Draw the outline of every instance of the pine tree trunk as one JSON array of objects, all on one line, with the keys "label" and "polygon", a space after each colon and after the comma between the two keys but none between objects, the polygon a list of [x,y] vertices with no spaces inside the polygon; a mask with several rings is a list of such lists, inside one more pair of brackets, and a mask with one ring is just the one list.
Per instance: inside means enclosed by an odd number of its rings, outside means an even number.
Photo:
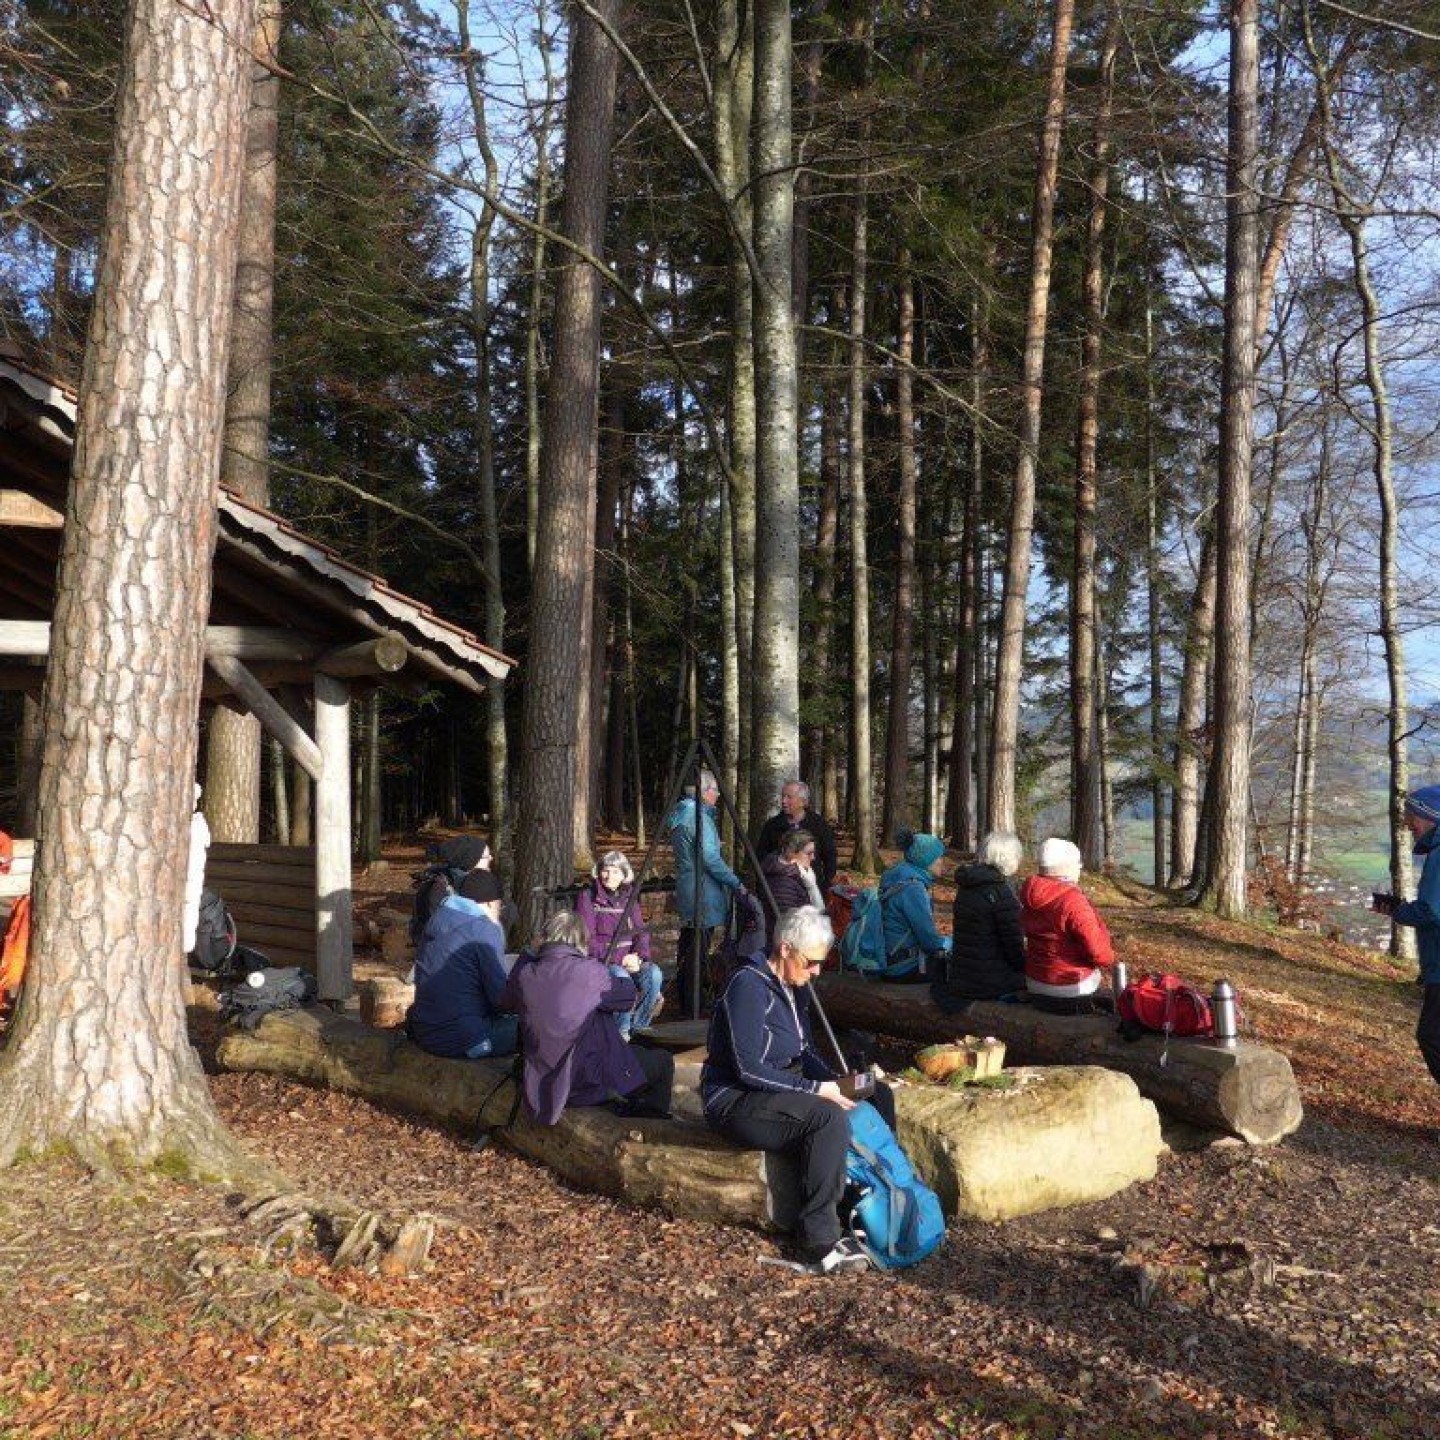
[{"label": "pine tree trunk", "polygon": [[361,807],[359,833],[358,859],[366,865],[382,857],[382,813],[383,797],[382,774],[381,707],[380,697],[377,691],[366,698],[362,706],[364,743],[361,755]]},{"label": "pine tree trunk", "polygon": [[752,649],[753,751],[751,758],[750,815],[760,815],[798,770],[799,574],[799,514],[797,382],[792,297],[793,223],[793,161],[791,141],[791,18],[788,0],[759,0],[755,7],[754,180],[754,246],[761,273],[755,284],[754,309],[757,438],[754,644]]},{"label": "pine tree trunk", "polygon": [[1166,793],[1163,777],[1163,691],[1164,683],[1161,584],[1161,522],[1155,436],[1155,400],[1153,311],[1147,262],[1145,325],[1146,372],[1145,447],[1147,512],[1146,574],[1151,790],[1152,828],[1152,882],[1157,888],[1167,884]]},{"label": "pine tree trunk", "polygon": [[[523,713],[518,805],[524,821],[516,826],[516,889],[526,938],[539,927],[550,906],[543,893],[568,882],[573,874],[576,812],[583,807],[586,772],[579,768],[586,687],[576,679],[586,674],[589,586],[593,543],[601,320],[598,276],[591,267],[570,254],[557,269],[553,357],[547,396],[541,471],[541,499]],[[603,248],[618,56],[595,21],[577,13],[573,31],[566,113],[566,149],[561,232],[594,256]],[[599,0],[596,12],[613,26],[620,0]]]},{"label": "pine tree trunk", "polygon": [[1119,0],[1109,3],[1099,65],[1100,91],[1093,131],[1089,207],[1082,288],[1084,320],[1080,382],[1075,491],[1073,571],[1070,632],[1071,782],[1071,833],[1087,868],[1097,868],[1103,861],[1104,842],[1100,802],[1099,750],[1097,735],[1099,682],[1092,662],[1099,649],[1096,634],[1096,531],[1100,385],[1104,296],[1103,283],[1104,235],[1108,194],[1115,63],[1119,39]]},{"label": "pine tree trunk", "polygon": [[895,589],[892,616],[889,701],[886,734],[886,767],[881,830],[887,836],[909,822],[908,776],[909,766],[909,726],[916,554],[917,468],[912,366],[915,347],[914,281],[908,250],[902,246],[899,262],[898,294],[899,320],[897,345],[896,404],[899,484],[897,512]]},{"label": "pine tree trunk", "polygon": [[524,381],[526,412],[526,555],[528,572],[533,576],[539,521],[541,444],[543,431],[541,407],[541,378],[543,363],[541,342],[551,181],[549,142],[556,87],[552,59],[552,45],[547,22],[548,0],[537,0],[536,48],[543,67],[545,90],[532,136],[536,156],[534,228],[531,240],[529,303],[526,316]]},{"label": "pine tree trunk", "polygon": [[[482,555],[485,567],[485,640],[494,650],[505,650],[505,612],[496,485],[490,331],[490,247],[496,215],[493,203],[485,203],[477,215],[471,232],[469,322],[475,357],[475,442],[479,496]],[[487,686],[485,732],[491,842],[495,853],[509,863],[512,822],[509,792],[509,752],[503,689],[498,682]],[[483,164],[486,201],[498,199],[499,165],[489,137],[483,58],[471,45],[468,0],[459,0],[456,10],[465,60],[465,75],[475,142]]]},{"label": "pine tree trunk", "polygon": [[241,38],[253,35],[254,0],[211,0],[204,15],[164,0],[135,0],[128,17],[108,195],[78,419],[68,516],[57,580],[52,649],[43,702],[44,735],[30,967],[18,1021],[0,1061],[0,1162],[63,1148],[96,1165],[149,1164],[167,1155],[206,1175],[234,1174],[243,1164],[218,1119],[186,1027],[181,925],[224,418],[227,326],[233,290],[250,73]]},{"label": "pine tree trunk", "polygon": [[1049,87],[1040,144],[1033,218],[1032,262],[1022,369],[1022,416],[1019,439],[1020,456],[1011,501],[1010,526],[991,722],[987,830],[1014,831],[1016,821],[1016,780],[1025,622],[1030,572],[1054,226],[1054,211],[1060,145],[1065,111],[1065,82],[1075,0],[1055,0]]},{"label": "pine tree trunk", "polygon": [[1208,774],[1213,803],[1210,836],[1210,859],[1203,897],[1226,919],[1246,914],[1247,842],[1250,798],[1251,690],[1250,604],[1251,590],[1250,481],[1254,432],[1256,307],[1258,274],[1258,198],[1255,181],[1258,152],[1258,0],[1232,0],[1230,11],[1231,54],[1230,58],[1224,359],[1222,377],[1217,534],[1217,588],[1215,642],[1214,758]]},{"label": "pine tree trunk", "polygon": [[814,720],[811,742],[812,770],[818,784],[817,812],[830,818],[839,814],[837,745],[832,715],[835,686],[830,672],[835,651],[835,602],[837,551],[842,473],[840,441],[840,387],[822,378],[820,401],[820,498],[815,541],[814,582],[817,612],[813,640],[813,674],[815,689],[812,705]]},{"label": "pine tree trunk", "polygon": [[[244,187],[240,211],[236,276],[229,339],[228,387],[221,482],[246,499],[262,506],[269,501],[268,449],[271,407],[279,82],[277,67],[283,15],[278,0],[261,0],[255,28],[255,47],[247,125]],[[207,732],[204,808],[213,840],[254,844],[259,838],[260,810],[261,726],[254,717],[216,706]]]},{"label": "pine tree trunk", "polygon": [[286,758],[284,749],[278,739],[270,738],[267,743],[269,758],[270,784],[274,814],[274,842],[285,846],[291,843],[290,802],[289,790],[286,777]]},{"label": "pine tree trunk", "polygon": [[[847,467],[849,500],[852,609],[851,630],[851,710],[852,734],[848,769],[851,806],[855,833],[852,864],[864,874],[879,870],[873,802],[870,617],[865,438],[866,336],[866,296],[868,257],[868,182],[862,162],[854,202],[849,330],[848,446]],[[868,129],[862,144],[862,154],[868,147]]]},{"label": "pine tree trunk", "polygon": [[616,543],[625,458],[625,402],[618,373],[610,371],[604,400],[606,419],[600,442],[591,627],[592,638],[589,671],[592,745],[588,783],[592,816],[601,813],[604,771],[608,758],[609,698],[613,651],[612,584],[614,569],[612,561]]},{"label": "pine tree trunk", "polygon": [[[747,258],[734,235],[730,235],[728,255],[731,338],[727,358],[728,476],[727,491],[736,639],[734,692],[726,691],[726,777],[744,820],[751,804],[748,786],[742,791],[737,780],[748,773],[752,741],[752,697],[750,690],[755,621],[756,491],[756,365],[754,323],[755,289]],[[755,42],[751,7],[736,0],[722,0],[717,15],[714,97],[716,169],[737,231],[753,232],[754,217],[750,197],[750,130],[755,97]]]}]

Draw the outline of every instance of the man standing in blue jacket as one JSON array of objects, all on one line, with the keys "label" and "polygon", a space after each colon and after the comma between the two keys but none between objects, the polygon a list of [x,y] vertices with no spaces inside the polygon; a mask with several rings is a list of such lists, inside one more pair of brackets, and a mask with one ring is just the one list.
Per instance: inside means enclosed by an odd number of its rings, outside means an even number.
[{"label": "man standing in blue jacket", "polygon": [[1425,990],[1416,1035],[1417,1046],[1434,1080],[1440,1084],[1440,830],[1440,784],[1412,791],[1405,800],[1405,821],[1414,839],[1414,854],[1423,857],[1423,868],[1415,900],[1405,902],[1392,895],[1375,895],[1373,908],[1397,924],[1413,927],[1417,932],[1421,982]]},{"label": "man standing in blue jacket", "polygon": [[665,821],[675,860],[676,906],[681,925],[677,949],[678,986],[683,1014],[692,1014],[690,987],[693,958],[698,947],[703,967],[715,929],[726,922],[730,894],[744,894],[744,887],[739,877],[726,865],[722,855],[714,808],[720,793],[714,774],[704,769],[699,774],[699,800],[690,786]]}]

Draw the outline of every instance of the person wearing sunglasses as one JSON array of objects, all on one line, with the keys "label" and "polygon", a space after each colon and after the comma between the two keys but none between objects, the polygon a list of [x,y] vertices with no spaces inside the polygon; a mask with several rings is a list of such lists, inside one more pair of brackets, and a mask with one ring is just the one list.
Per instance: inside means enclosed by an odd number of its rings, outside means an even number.
[{"label": "person wearing sunglasses", "polygon": [[[847,1114],[855,1105],[842,1089],[837,1073],[815,1050],[810,1025],[810,980],[819,972],[834,940],[829,917],[811,905],[784,912],[776,924],[771,954],[751,957],[731,977],[711,1017],[701,1087],[707,1121],[722,1135],[742,1146],[792,1155],[799,1165],[799,1208],[795,1237],[800,1259],[827,1274],[868,1265],[864,1251],[854,1238],[843,1234],[838,1208],[843,1195],[850,1130]],[[893,1093],[881,1083],[868,1098],[893,1129],[895,1111]]]}]

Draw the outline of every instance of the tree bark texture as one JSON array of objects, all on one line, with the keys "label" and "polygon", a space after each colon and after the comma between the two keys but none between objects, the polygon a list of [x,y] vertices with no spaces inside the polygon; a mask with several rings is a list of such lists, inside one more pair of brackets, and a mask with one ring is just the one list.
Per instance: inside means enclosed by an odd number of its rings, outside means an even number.
[{"label": "tree bark texture", "polygon": [[851,746],[847,770],[855,834],[852,864],[865,875],[879,870],[873,802],[872,736],[872,662],[870,618],[865,430],[866,355],[865,351],[869,205],[867,180],[863,160],[854,198],[849,326],[847,470],[851,551]]},{"label": "tree bark texture", "polygon": [[903,247],[899,262],[898,295],[899,319],[897,343],[896,400],[899,493],[897,506],[895,587],[892,620],[889,697],[886,736],[886,767],[881,830],[888,837],[900,826],[908,824],[909,721],[915,591],[917,499],[917,469],[913,373],[912,366],[915,349],[914,279],[908,252]]},{"label": "tree bark texture", "polygon": [[[546,401],[538,537],[531,609],[531,643],[526,667],[518,802],[525,820],[516,829],[516,886],[526,938],[542,922],[547,903],[538,892],[567,883],[573,874],[575,815],[586,777],[577,767],[586,688],[589,584],[593,552],[601,316],[598,274],[580,259],[570,255],[556,268],[555,339]],[[597,23],[577,13],[572,43],[570,84],[566,105],[566,152],[561,223],[563,233],[593,255],[602,253],[618,56]],[[613,26],[620,12],[620,0],[603,0],[595,9]]]},{"label": "tree bark texture", "polygon": [[836,727],[831,711],[833,688],[830,671],[835,651],[835,605],[842,470],[840,435],[840,393],[838,385],[822,377],[820,403],[820,497],[815,542],[814,579],[817,613],[814,633],[812,671],[817,689],[811,744],[812,784],[818,784],[817,812],[831,819],[841,814]]},{"label": "tree bark texture", "polygon": [[1103,859],[1098,742],[1096,737],[1099,685],[1092,660],[1096,652],[1096,534],[1102,333],[1104,314],[1104,235],[1108,195],[1115,64],[1119,40],[1119,0],[1110,0],[1099,65],[1100,90],[1092,138],[1092,163],[1082,291],[1084,319],[1078,413],[1070,647],[1071,763],[1071,833],[1087,868],[1099,868]]},{"label": "tree bark texture", "polygon": [[1238,918],[1246,912],[1247,839],[1250,796],[1251,713],[1250,632],[1251,567],[1250,506],[1256,376],[1255,345],[1259,223],[1256,177],[1258,158],[1258,0],[1232,0],[1230,11],[1230,55],[1224,358],[1222,374],[1217,519],[1217,589],[1215,642],[1214,758],[1209,773],[1213,804],[1205,897],[1223,917]]},{"label": "tree bark texture", "polygon": [[758,0],[755,6],[754,173],[754,245],[761,272],[754,285],[754,321],[757,452],[754,645],[752,655],[753,749],[751,759],[750,815],[757,816],[776,800],[785,781],[797,775],[799,764],[799,506],[797,382],[792,297],[793,225],[793,159],[791,151],[791,16],[788,0]]},{"label": "tree bark texture", "polygon": [[1196,587],[1189,613],[1176,725],[1170,861],[1170,884],[1175,887],[1189,886],[1195,879],[1202,773],[1208,750],[1206,715],[1214,632],[1217,577],[1214,527],[1206,526],[1202,538]]},{"label": "tree bark texture", "polygon": [[1049,85],[1040,142],[1034,206],[1030,292],[1027,306],[1022,373],[1022,415],[1019,439],[1020,452],[1013,493],[991,722],[986,829],[1014,831],[1023,652],[1035,506],[1036,479],[1043,395],[1043,379],[1053,245],[1054,211],[1060,146],[1065,110],[1065,85],[1074,9],[1073,0],[1055,0]]},{"label": "tree bark texture", "polygon": [[[239,218],[238,251],[230,328],[227,400],[221,482],[248,500],[265,506],[269,499],[268,451],[271,408],[279,86],[277,70],[282,23],[279,0],[259,0],[246,139],[245,172]],[[219,706],[213,711],[207,733],[204,808],[213,839],[251,844],[259,841],[260,803],[261,726],[254,717]]]},{"label": "tree bark texture", "polygon": [[[727,382],[728,458],[728,509],[736,622],[736,678],[733,722],[727,685],[725,769],[743,819],[749,814],[749,787],[741,795],[736,781],[749,773],[753,719],[746,681],[752,673],[755,615],[757,417],[754,319],[755,289],[747,258],[733,233],[729,235],[730,329]],[[736,0],[723,0],[717,15],[714,136],[717,176],[724,189],[734,231],[753,233],[754,218],[750,196],[750,134],[755,95],[755,41],[751,7]]]},{"label": "tree bark texture", "polygon": [[961,1024],[935,1007],[926,986],[894,986],[851,976],[824,975],[814,983],[833,1025],[861,1028],[903,1039],[931,1042],[954,1041],[958,1029],[1005,1040],[1008,1063],[1055,1065],[1097,1065],[1129,1074],[1140,1091],[1163,1111],[1195,1124],[1236,1135],[1252,1144],[1275,1144],[1299,1127],[1303,1114],[1299,1090],[1288,1060],[1280,1051],[1242,1041],[1228,1047],[1198,1040],[1174,1039],[1166,1046],[1164,1036],[1150,1033],[1132,1042],[1120,1037],[1113,1017],[1072,1017],[1041,1014],[1033,1006],[980,1002],[970,1005]]},{"label": "tree bark texture", "polygon": [[30,972],[16,1029],[0,1063],[0,1159],[61,1145],[94,1164],[149,1162],[173,1154],[203,1173],[233,1173],[240,1162],[216,1115],[186,1028],[181,920],[225,403],[226,333],[235,275],[237,214],[243,174],[254,0],[213,0],[204,15],[166,0],[136,0],[128,16],[112,168],[78,420],[70,500],[58,577],[53,646],[43,701],[44,740]]}]

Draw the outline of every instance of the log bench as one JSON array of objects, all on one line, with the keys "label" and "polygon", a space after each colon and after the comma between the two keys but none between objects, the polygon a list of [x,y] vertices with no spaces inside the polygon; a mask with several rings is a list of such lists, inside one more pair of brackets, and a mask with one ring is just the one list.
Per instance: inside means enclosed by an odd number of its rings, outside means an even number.
[{"label": "log bench", "polygon": [[[1015,1072],[1007,1089],[902,1087],[896,1093],[899,1137],[921,1176],[935,1189],[947,1214],[993,1221],[1108,1197],[1136,1181],[1153,1178],[1162,1144],[1157,1111],[1125,1076],[1092,1067],[1056,1067]],[[675,1120],[624,1120],[601,1108],[568,1110],[555,1127],[540,1127],[521,1114],[500,1136],[508,1146],[544,1164],[576,1187],[685,1217],[770,1230],[790,1228],[795,1210],[794,1170],[787,1162],[729,1145],[708,1129],[700,1113],[698,1062],[682,1061],[676,1065]],[[266,1072],[359,1095],[388,1108],[424,1116],[464,1135],[477,1133],[482,1104],[485,1124],[499,1125],[509,1115],[514,1089],[495,1083],[512,1070],[510,1060],[458,1061],[429,1056],[394,1031],[379,1031],[321,1007],[268,1015],[254,1032],[230,1031],[219,1046],[218,1061],[226,1070]]]},{"label": "log bench", "polygon": [[1146,1035],[1132,1042],[1123,1039],[1113,1016],[1066,1017],[1043,1013],[1031,1004],[973,1003],[962,1017],[943,1013],[930,999],[928,986],[886,984],[855,976],[824,974],[814,983],[832,1023],[927,1043],[951,1040],[965,1033],[996,1036],[1006,1042],[1009,1057],[1022,1063],[1098,1066],[1125,1073],[1165,1113],[1210,1130],[1222,1131],[1256,1145],[1276,1143],[1298,1127],[1303,1116],[1300,1096],[1288,1058],[1278,1051],[1243,1040],[1227,1045],[1193,1039],[1171,1039],[1167,1050],[1162,1035]]}]

